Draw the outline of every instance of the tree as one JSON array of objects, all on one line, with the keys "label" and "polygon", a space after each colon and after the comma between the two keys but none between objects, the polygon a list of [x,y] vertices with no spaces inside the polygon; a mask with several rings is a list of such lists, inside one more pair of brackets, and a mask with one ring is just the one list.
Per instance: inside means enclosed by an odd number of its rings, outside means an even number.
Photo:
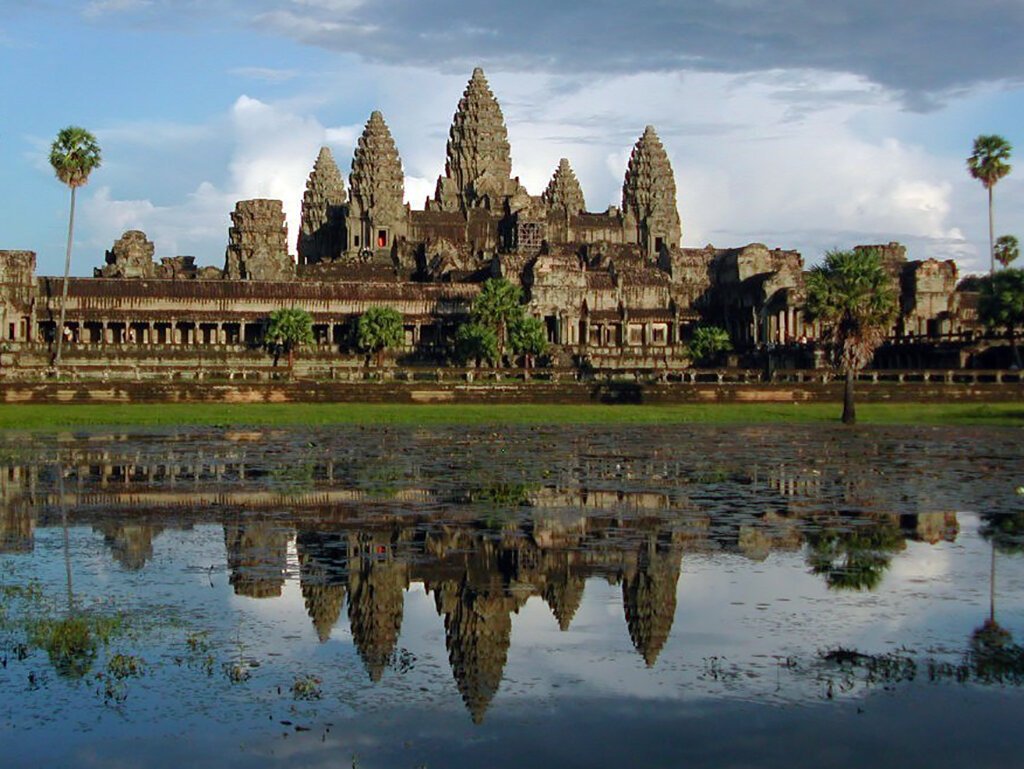
[{"label": "tree", "polygon": [[806,279],[807,298],[806,307],[808,315],[821,321],[826,339],[830,342],[834,366],[845,375],[843,423],[854,424],[856,420],[854,401],[854,380],[856,373],[870,363],[877,348],[881,343],[896,310],[895,294],[890,277],[883,266],[882,255],[877,249],[866,248],[849,251],[831,251],[827,253],[824,262],[810,271]]},{"label": "tree", "polygon": [[1024,269],[1006,269],[988,277],[981,284],[978,302],[978,315],[980,320],[991,328],[1004,328],[1010,344],[1013,363],[1019,367],[1021,363],[1017,346],[1015,330],[1017,326],[1024,325]]},{"label": "tree", "polygon": [[971,155],[967,160],[967,167],[972,177],[981,181],[988,194],[989,233],[990,247],[990,272],[994,274],[996,254],[994,238],[993,211],[993,188],[998,181],[1010,172],[1012,166],[1008,163],[1012,150],[1012,145],[1003,137],[996,135],[981,135],[975,139]]},{"label": "tree", "polygon": [[995,258],[1004,268],[1008,268],[1010,264],[1018,258],[1019,254],[1019,243],[1017,238],[1012,235],[1002,235],[995,242]]},{"label": "tree", "polygon": [[358,346],[365,351],[377,354],[377,365],[379,369],[383,364],[383,354],[385,349],[398,346],[404,342],[404,329],[401,314],[393,308],[385,307],[371,307],[361,315],[358,324]]},{"label": "tree", "polygon": [[543,355],[547,351],[548,343],[545,324],[538,318],[522,313],[510,323],[509,328],[510,346],[515,354],[523,355],[528,369],[532,358]]},{"label": "tree", "polygon": [[714,361],[723,353],[734,349],[727,330],[713,326],[698,326],[694,330],[689,346],[689,354],[693,360],[709,363]]},{"label": "tree", "polygon": [[492,362],[498,357],[498,344],[497,337],[493,329],[488,326],[478,322],[471,322],[460,325],[456,333],[455,346],[455,357],[463,365],[474,360],[478,366],[480,361],[486,359]]},{"label": "tree", "polygon": [[65,265],[62,289],[59,323],[57,327],[57,346],[54,361],[55,368],[60,366],[61,360],[69,276],[72,251],[75,205],[77,188],[85,185],[92,171],[99,167],[101,163],[100,149],[93,135],[84,129],[76,126],[70,126],[61,130],[51,146],[49,161],[58,179],[70,188],[70,210]]},{"label": "tree", "polygon": [[312,329],[312,317],[306,310],[295,307],[278,309],[271,314],[265,337],[266,342],[287,352],[288,360],[289,376],[293,374],[294,351],[303,345],[312,344],[314,340]]},{"label": "tree", "polygon": [[519,287],[502,278],[492,279],[484,282],[480,292],[473,302],[472,313],[473,321],[491,327],[494,331],[496,337],[499,363],[503,357],[507,340],[507,331],[512,322],[521,317],[523,312],[522,301],[522,292]]}]

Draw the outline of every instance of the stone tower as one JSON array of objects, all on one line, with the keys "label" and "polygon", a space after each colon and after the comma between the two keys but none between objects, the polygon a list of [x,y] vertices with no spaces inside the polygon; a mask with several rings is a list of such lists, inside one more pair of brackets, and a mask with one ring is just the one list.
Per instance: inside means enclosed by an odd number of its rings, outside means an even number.
[{"label": "stone tower", "polygon": [[239,201],[231,217],[233,225],[229,230],[229,243],[226,250],[225,275],[226,279],[280,281],[294,278],[295,265],[287,250],[287,231],[282,201],[278,200],[255,199]]},{"label": "stone tower", "polygon": [[542,196],[544,203],[554,211],[567,217],[574,216],[585,211],[586,207],[582,189],[567,158],[562,158],[547,187]]},{"label": "stone tower", "polygon": [[673,171],[667,154],[653,127],[649,125],[635,145],[630,158],[623,186],[622,206],[627,228],[635,227],[637,241],[649,257],[655,260],[663,248],[678,246],[681,236],[681,228],[676,199],[676,188]]},{"label": "stone tower", "polygon": [[519,183],[511,178],[511,157],[507,131],[501,109],[490,88],[481,68],[476,68],[457,107],[450,130],[444,176],[439,177],[435,195],[435,206],[441,210],[451,212],[482,208],[501,212],[505,201],[519,189]]},{"label": "stone tower", "polygon": [[344,181],[328,147],[322,147],[308,179],[303,199],[301,223],[297,246],[299,264],[309,264],[336,259],[346,246],[344,227],[344,204],[346,200]]},{"label": "stone tower", "polygon": [[350,192],[351,198],[347,223],[348,251],[355,253],[390,253],[395,240],[407,234],[408,211],[404,203],[404,176],[400,158],[389,129],[379,111],[374,111],[367,122],[354,154],[350,179]]}]

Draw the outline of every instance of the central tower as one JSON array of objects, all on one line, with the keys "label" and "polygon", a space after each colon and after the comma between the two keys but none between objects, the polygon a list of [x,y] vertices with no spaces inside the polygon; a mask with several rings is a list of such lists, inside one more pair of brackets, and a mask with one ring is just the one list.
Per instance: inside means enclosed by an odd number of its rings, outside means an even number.
[{"label": "central tower", "polygon": [[432,207],[446,212],[467,211],[478,208],[501,212],[507,199],[513,196],[519,188],[518,180],[511,179],[511,155],[506,126],[501,109],[490,88],[482,69],[478,67],[474,71],[455,112],[449,135],[445,172],[438,180]]}]

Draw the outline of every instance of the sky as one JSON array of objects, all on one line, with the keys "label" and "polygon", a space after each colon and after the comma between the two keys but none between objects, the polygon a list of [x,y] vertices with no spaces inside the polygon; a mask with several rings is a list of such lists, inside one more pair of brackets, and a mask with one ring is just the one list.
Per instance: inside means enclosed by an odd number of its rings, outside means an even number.
[{"label": "sky", "polygon": [[[123,231],[142,228],[156,244],[156,257],[189,254],[201,265],[223,266],[230,213],[238,199],[269,197],[284,201],[293,251],[304,183],[321,145],[329,146],[346,175],[356,141],[372,109],[382,110],[404,162],[407,201],[420,209],[443,170],[448,127],[474,66],[482,66],[503,109],[512,149],[513,171],[532,194],[540,194],[562,156],[570,159],[591,211],[618,204],[629,151],[648,123],[656,127],[674,166],[684,246],[734,247],[753,242],[799,250],[811,266],[829,249],[899,240],[912,258],[955,259],[964,274],[988,269],[986,190],[965,171],[974,136],[996,133],[1024,149],[1024,0],[594,0],[519,0],[507,3],[470,3],[448,0],[0,0],[0,248],[37,251],[39,275],[62,272],[69,191],[55,179],[47,161],[49,145],[62,127],[79,124],[96,134],[104,159],[78,196],[73,274],[88,275]],[[1024,235],[1024,166],[995,188],[996,234]]]}]

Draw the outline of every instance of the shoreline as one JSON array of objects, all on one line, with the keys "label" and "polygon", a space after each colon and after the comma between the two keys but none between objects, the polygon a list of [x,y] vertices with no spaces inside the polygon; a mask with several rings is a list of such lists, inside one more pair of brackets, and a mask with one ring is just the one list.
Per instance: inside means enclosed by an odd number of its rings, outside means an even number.
[{"label": "shoreline", "polygon": [[[74,427],[105,426],[222,426],[410,425],[487,424],[500,425],[731,424],[840,424],[841,402],[799,403],[763,402],[657,405],[561,404],[465,404],[335,403],[206,403],[8,404],[0,408],[0,431],[8,433],[19,430],[56,430]],[[1024,402],[979,403],[951,402],[911,403],[881,403],[863,402],[858,404],[858,425],[904,425],[1024,427]]]}]

